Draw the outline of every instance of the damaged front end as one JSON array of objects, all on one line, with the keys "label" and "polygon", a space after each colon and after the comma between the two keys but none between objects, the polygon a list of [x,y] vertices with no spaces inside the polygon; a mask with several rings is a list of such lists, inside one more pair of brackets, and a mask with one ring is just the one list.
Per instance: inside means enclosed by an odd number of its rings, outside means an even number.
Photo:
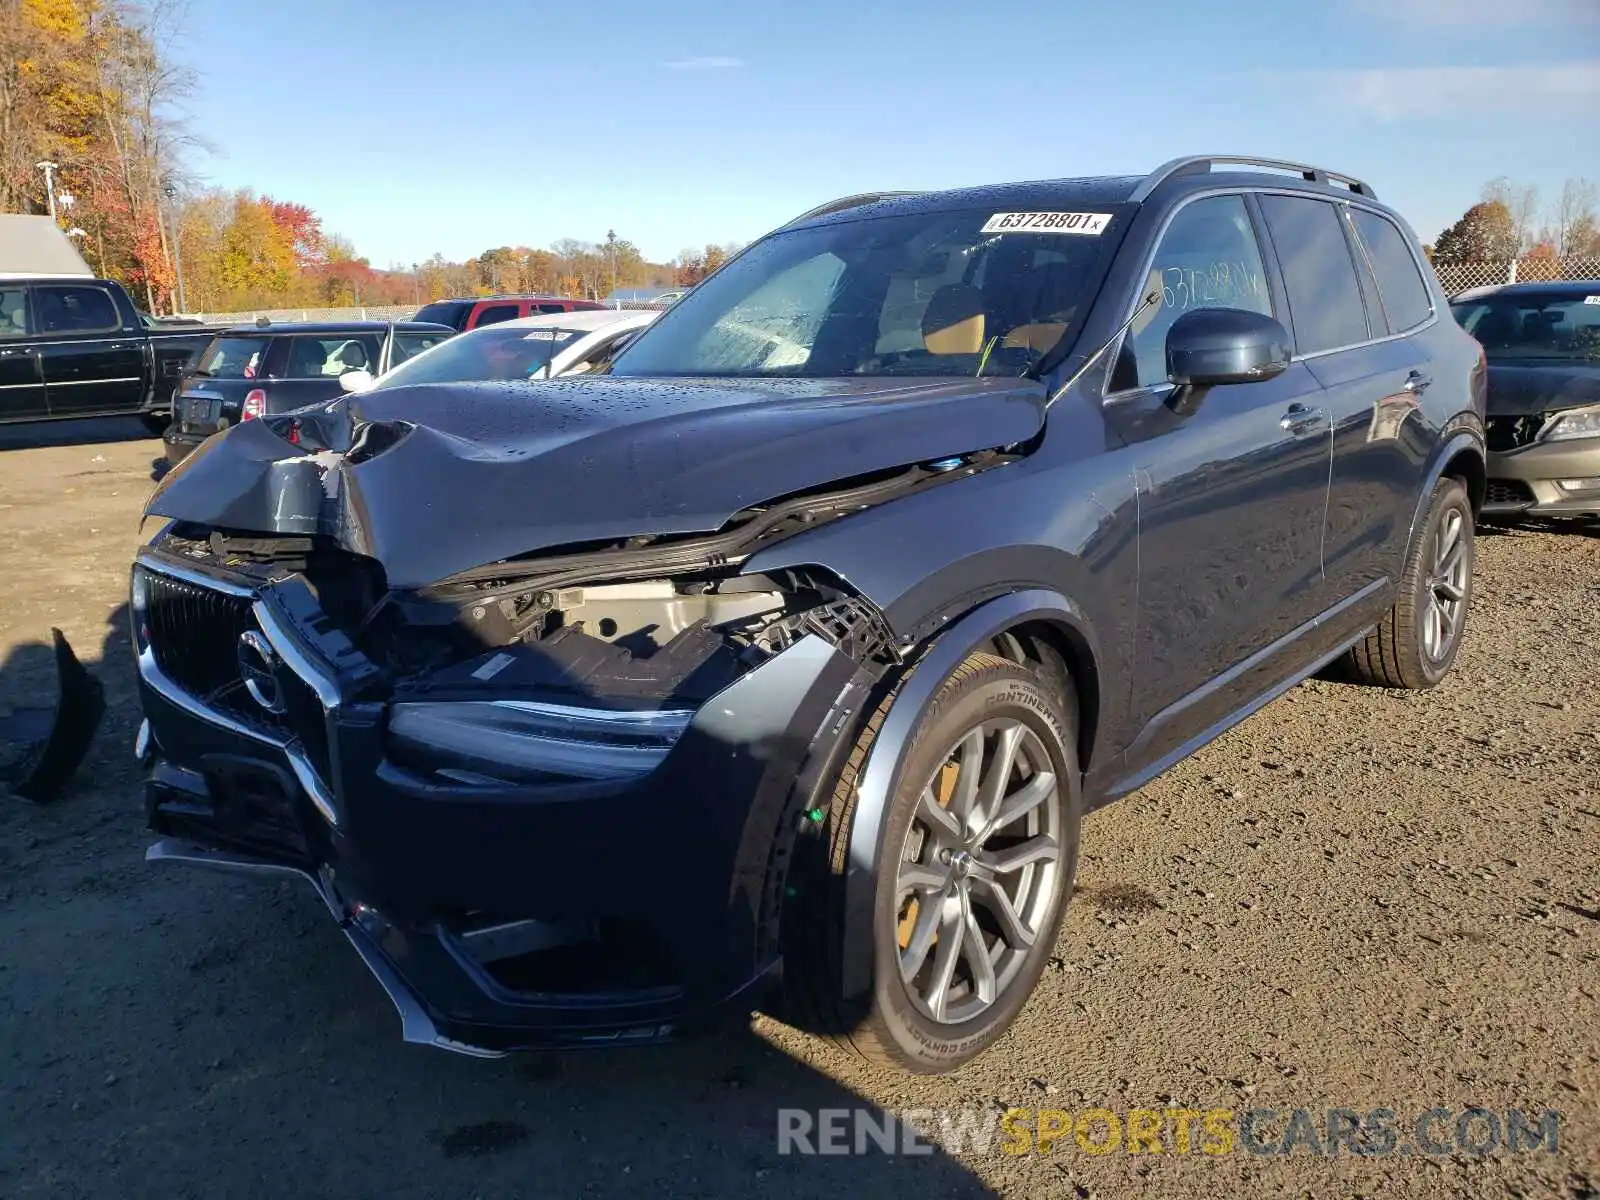
[{"label": "damaged front end", "polygon": [[461,569],[424,584],[397,581],[388,561],[352,551],[350,530],[329,525],[328,511],[372,516],[351,498],[351,466],[370,430],[334,451],[315,429],[279,430],[280,463],[241,483],[236,496],[267,487],[318,516],[293,530],[176,518],[139,555],[132,589],[133,626],[150,729],[148,818],[164,838],[151,857],[296,872],[310,878],[403,1014],[406,1038],[474,1052],[666,1037],[739,1005],[776,970],[785,868],[877,682],[905,650],[874,605],[821,566],[745,575],[740,568],[761,548],[828,522],[1005,464],[1015,455],[990,448],[894,466],[740,507],[706,533],[666,531],[572,542]]}]

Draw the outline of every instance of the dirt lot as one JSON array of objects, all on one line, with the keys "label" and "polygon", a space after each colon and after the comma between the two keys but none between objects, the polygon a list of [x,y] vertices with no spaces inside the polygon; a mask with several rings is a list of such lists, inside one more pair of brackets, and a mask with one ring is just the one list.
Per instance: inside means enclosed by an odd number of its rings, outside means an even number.
[{"label": "dirt lot", "polygon": [[[156,443],[116,428],[54,432],[54,446],[12,431],[0,458],[0,705],[24,702],[50,679],[41,643],[57,624],[107,682],[108,718],[72,793],[48,810],[0,800],[0,1195],[682,1196],[805,1195],[1594,1196],[1600,1192],[1600,536],[1527,530],[1483,536],[1477,597],[1457,673],[1435,694],[1401,695],[1317,681],[1297,689],[1143,792],[1089,822],[1079,886],[1052,966],[1019,1024],[987,1057],[947,1080],[903,1079],[870,1071],[762,1016],[726,1037],[658,1050],[479,1062],[399,1043],[397,1017],[308,890],[146,864],[132,738],[136,722],[122,601]],[[987,1153],[809,1158],[777,1154],[778,1109],[1002,1107],[1065,1108],[1396,1109],[1403,1121],[1437,1105],[1457,1114],[1468,1107],[1562,1111],[1559,1151],[1373,1157],[1179,1153],[1089,1155],[1067,1140],[1048,1156]]]}]

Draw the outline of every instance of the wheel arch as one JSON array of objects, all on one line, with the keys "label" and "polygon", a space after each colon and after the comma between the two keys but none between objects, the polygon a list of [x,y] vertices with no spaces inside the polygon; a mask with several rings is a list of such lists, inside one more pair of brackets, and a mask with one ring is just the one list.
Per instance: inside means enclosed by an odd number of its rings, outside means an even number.
[{"label": "wheel arch", "polygon": [[1423,487],[1419,491],[1401,563],[1407,562],[1416,538],[1425,521],[1434,491],[1441,479],[1447,476],[1460,479],[1467,488],[1474,519],[1481,509],[1487,486],[1486,457],[1481,437],[1473,430],[1458,429],[1444,441],[1435,457]]},{"label": "wheel arch", "polygon": [[1044,661],[1058,661],[1074,687],[1079,727],[1080,773],[1086,760],[1081,755],[1086,726],[1091,732],[1099,714],[1099,650],[1092,627],[1080,607],[1060,592],[1029,588],[994,597],[973,607],[928,639],[899,675],[885,680],[893,698],[858,775],[848,838],[844,890],[841,989],[845,998],[862,993],[871,985],[873,902],[882,848],[882,830],[889,802],[900,782],[900,767],[905,751],[924,713],[949,675],[975,650],[990,651],[1009,641],[1013,658],[1020,649],[1024,666],[1030,651]]},{"label": "wheel arch", "polygon": [[1101,710],[1101,686],[1098,661],[1086,635],[1077,625],[1058,617],[1041,616],[1020,621],[997,632],[993,640],[994,650],[999,656],[1041,672],[1064,691],[1070,689],[1069,697],[1076,726],[1074,733],[1080,769],[1086,771],[1093,760]]},{"label": "wheel arch", "polygon": [[1461,480],[1466,486],[1474,518],[1478,516],[1484,503],[1487,485],[1486,461],[1483,455],[1476,447],[1463,446],[1452,453],[1441,472],[1441,477],[1453,477]]}]

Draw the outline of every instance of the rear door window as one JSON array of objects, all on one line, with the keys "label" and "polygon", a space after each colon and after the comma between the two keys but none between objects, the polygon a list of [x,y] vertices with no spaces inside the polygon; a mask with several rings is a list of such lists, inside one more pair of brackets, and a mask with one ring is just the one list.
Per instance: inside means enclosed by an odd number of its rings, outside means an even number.
[{"label": "rear door window", "polygon": [[0,339],[23,336],[30,332],[26,288],[18,286],[0,288]]},{"label": "rear door window", "polygon": [[1259,198],[1284,279],[1298,354],[1305,355],[1360,343],[1370,338],[1367,318],[1356,270],[1338,213],[1329,202],[1306,197],[1263,195]]},{"label": "rear door window", "polygon": [[109,294],[102,288],[79,286],[46,285],[34,287],[34,301],[40,330],[47,333],[87,333],[112,331],[121,328],[121,319]]},{"label": "rear door window", "polygon": [[288,358],[283,377],[293,379],[335,378],[351,370],[366,370],[377,374],[380,350],[379,335],[372,333],[301,336],[290,337]]},{"label": "rear door window", "polygon": [[1243,199],[1236,194],[1195,200],[1179,210],[1162,236],[1153,261],[1146,292],[1159,289],[1163,301],[1146,312],[1134,323],[1113,370],[1111,391],[1154,386],[1167,382],[1166,337],[1174,322],[1187,311],[1212,308],[1236,308],[1273,316],[1271,297],[1258,241]]},{"label": "rear door window", "polygon": [[517,304],[488,305],[479,311],[474,327],[477,328],[514,319],[519,316],[519,308]]},{"label": "rear door window", "polygon": [[1432,303],[1415,258],[1409,249],[1407,239],[1395,224],[1379,214],[1361,209],[1352,209],[1352,220],[1377,280],[1383,306],[1392,332],[1404,332],[1421,324],[1432,315]]}]

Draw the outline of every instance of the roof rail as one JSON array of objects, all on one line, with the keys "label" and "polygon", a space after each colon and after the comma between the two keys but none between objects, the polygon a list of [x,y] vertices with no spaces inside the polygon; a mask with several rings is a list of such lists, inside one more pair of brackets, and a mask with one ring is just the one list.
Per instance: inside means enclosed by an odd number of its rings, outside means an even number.
[{"label": "roof rail", "polygon": [[1346,185],[1354,193],[1370,199],[1376,198],[1371,186],[1351,176],[1297,162],[1241,155],[1196,155],[1176,158],[1162,165],[1145,177],[1128,199],[1133,203],[1143,202],[1163,183],[1176,176],[1209,172],[1220,164],[1270,168],[1297,173],[1306,181],[1322,184],[1336,183]]},{"label": "roof rail", "polygon": [[785,228],[813,219],[841,211],[885,200],[923,194],[917,191],[897,190],[856,194],[840,198],[818,206],[806,212],[786,223]]}]

